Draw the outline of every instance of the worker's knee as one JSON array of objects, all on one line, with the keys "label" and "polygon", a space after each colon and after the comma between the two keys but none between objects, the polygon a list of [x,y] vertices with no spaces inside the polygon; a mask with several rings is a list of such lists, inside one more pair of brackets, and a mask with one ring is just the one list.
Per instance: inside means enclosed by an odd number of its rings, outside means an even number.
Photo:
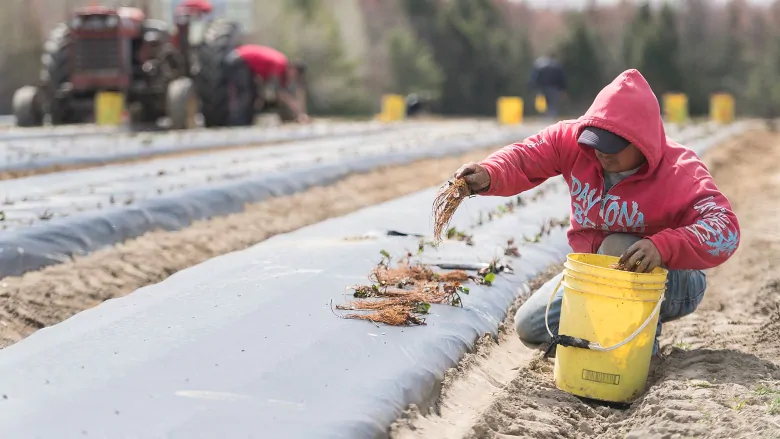
[{"label": "worker's knee", "polygon": [[642,239],[642,237],[636,235],[625,233],[614,233],[607,236],[602,243],[597,254],[619,257],[632,245]]},{"label": "worker's knee", "polygon": [[551,331],[557,334],[562,296],[562,289],[555,291],[558,286],[563,274],[561,273],[551,279],[543,285],[524,302],[517,311],[514,318],[515,327],[518,337],[524,342],[528,344],[538,344],[550,342],[550,337],[546,327],[545,318],[547,311],[548,304],[551,295],[555,295],[550,304],[549,314],[548,319]]},{"label": "worker's knee", "polygon": [[519,338],[525,343],[534,345],[546,342],[549,338],[544,325],[544,318],[543,318],[544,309],[538,309],[529,307],[525,308],[521,306],[516,313],[514,322],[516,331]]}]

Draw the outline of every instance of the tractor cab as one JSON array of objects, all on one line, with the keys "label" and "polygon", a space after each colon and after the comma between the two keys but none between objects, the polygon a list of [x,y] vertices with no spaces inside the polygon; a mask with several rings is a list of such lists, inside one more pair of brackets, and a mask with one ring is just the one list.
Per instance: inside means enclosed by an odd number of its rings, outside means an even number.
[{"label": "tractor cab", "polygon": [[102,89],[107,90],[125,90],[131,86],[133,74],[133,54],[138,51],[142,38],[145,15],[141,9],[124,7],[115,9],[102,6],[90,6],[76,10],[68,25],[69,31],[69,38],[70,83],[74,91]]}]

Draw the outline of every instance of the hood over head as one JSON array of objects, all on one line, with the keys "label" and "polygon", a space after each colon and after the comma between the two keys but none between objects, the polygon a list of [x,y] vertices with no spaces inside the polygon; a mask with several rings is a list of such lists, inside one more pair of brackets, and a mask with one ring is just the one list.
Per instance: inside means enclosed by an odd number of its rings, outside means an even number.
[{"label": "hood over head", "polygon": [[[580,126],[577,133],[578,138],[584,129],[588,126],[593,126],[607,130],[624,138],[637,146],[647,159],[649,171],[653,171],[661,160],[666,143],[666,136],[663,124],[659,103],[649,84],[637,69],[630,69],[623,72],[599,92],[593,103],[584,115],[578,119]],[[582,148],[593,154],[592,148],[584,147]]]}]

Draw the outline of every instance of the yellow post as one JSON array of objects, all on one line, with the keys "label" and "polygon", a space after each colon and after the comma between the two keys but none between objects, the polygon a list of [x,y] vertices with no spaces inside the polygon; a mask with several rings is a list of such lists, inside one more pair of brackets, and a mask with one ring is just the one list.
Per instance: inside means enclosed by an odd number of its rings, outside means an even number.
[{"label": "yellow post", "polygon": [[101,125],[109,125],[118,126],[122,124],[122,116],[125,104],[124,99],[124,94],[116,92],[107,92],[103,91],[97,93],[95,99],[95,116],[96,124]]},{"label": "yellow post", "polygon": [[710,117],[712,121],[719,123],[727,124],[733,122],[735,115],[735,101],[733,95],[726,93],[716,93],[711,95],[710,104]]},{"label": "yellow post", "polygon": [[400,95],[388,94],[383,96],[382,101],[382,111],[379,116],[380,120],[387,122],[402,120],[406,117],[406,106],[404,97]]},{"label": "yellow post", "polygon": [[523,120],[523,111],[524,107],[523,99],[518,97],[506,97],[500,97],[497,102],[497,114],[499,123],[504,124],[521,124]]},{"label": "yellow post", "polygon": [[688,121],[688,100],[687,95],[680,93],[667,93],[663,95],[663,100],[664,116],[667,122],[676,123],[682,123]]}]

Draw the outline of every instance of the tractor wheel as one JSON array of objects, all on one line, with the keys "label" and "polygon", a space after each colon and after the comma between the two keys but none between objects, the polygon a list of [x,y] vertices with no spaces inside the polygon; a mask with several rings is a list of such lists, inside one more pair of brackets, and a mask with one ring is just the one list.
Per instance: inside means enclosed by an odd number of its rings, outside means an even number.
[{"label": "tractor wheel", "polygon": [[227,66],[229,102],[230,119],[228,123],[232,126],[253,126],[256,113],[255,107],[257,99],[258,91],[254,73],[246,63],[239,57],[234,54],[228,57]]},{"label": "tractor wheel", "polygon": [[43,123],[43,105],[40,91],[37,87],[31,86],[24,86],[16,91],[13,96],[12,105],[17,125],[21,127],[26,127],[41,126]]},{"label": "tractor wheel", "polygon": [[43,89],[48,107],[47,109],[51,117],[51,123],[55,125],[75,123],[81,122],[72,110],[68,98],[55,98],[57,91],[61,85],[69,81],[70,77],[70,70],[68,61],[69,41],[69,30],[66,24],[61,23],[53,29],[44,45],[42,63],[41,79],[43,83]]},{"label": "tractor wheel", "polygon": [[195,118],[198,111],[198,103],[196,91],[193,81],[187,77],[180,77],[169,83],[167,91],[166,102],[166,112],[171,121],[171,128],[175,130],[188,129],[192,129],[196,127],[196,123]]},{"label": "tractor wheel", "polygon": [[230,124],[229,108],[230,97],[228,87],[229,68],[226,61],[229,54],[242,43],[241,29],[238,24],[224,20],[218,19],[211,22],[205,31],[203,41],[197,53],[199,71],[195,77],[197,90],[201,103],[201,109],[206,127],[215,127],[226,126]]}]

